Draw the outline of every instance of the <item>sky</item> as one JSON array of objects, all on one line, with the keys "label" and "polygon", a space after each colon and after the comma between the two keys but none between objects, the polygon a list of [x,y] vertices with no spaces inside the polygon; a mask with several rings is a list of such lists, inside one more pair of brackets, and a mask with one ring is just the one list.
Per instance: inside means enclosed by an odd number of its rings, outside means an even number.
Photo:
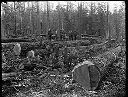
[{"label": "sky", "polygon": [[[112,13],[114,8],[116,4],[117,7],[118,5],[118,9],[120,5],[121,5],[122,1],[107,1],[109,4],[110,9],[109,9]],[[83,1],[88,3],[93,2],[97,3],[100,2],[106,2],[104,1]],[[73,4],[77,6],[78,3],[82,1],[71,1]],[[57,1],[56,1],[52,1],[50,2],[54,4],[54,9],[55,7],[58,3]],[[68,3],[65,1],[60,1],[59,0],[60,4],[65,5]]]},{"label": "sky", "polygon": [[[109,3],[109,9],[112,13],[115,6],[117,6],[117,9],[119,9],[119,7],[122,4],[123,1],[82,1],[82,2],[87,2],[87,3],[90,3],[90,2],[95,2],[95,3],[98,3],[98,2],[108,2]],[[67,4],[67,1],[49,1],[50,2],[50,7],[51,7],[51,9],[55,10],[57,5],[58,5],[59,2],[61,5],[66,5]],[[39,5],[40,5],[41,9],[44,9],[44,5],[46,9],[46,1],[39,1]],[[81,1],[71,1],[71,3],[73,3],[75,7],[76,6],[76,9],[77,9],[77,6],[79,2],[81,2]],[[13,4],[13,2],[8,2],[9,4]],[[27,7],[27,2],[25,4],[26,7]],[[2,8],[1,8],[2,9]],[[2,11],[2,10],[1,11]]]}]

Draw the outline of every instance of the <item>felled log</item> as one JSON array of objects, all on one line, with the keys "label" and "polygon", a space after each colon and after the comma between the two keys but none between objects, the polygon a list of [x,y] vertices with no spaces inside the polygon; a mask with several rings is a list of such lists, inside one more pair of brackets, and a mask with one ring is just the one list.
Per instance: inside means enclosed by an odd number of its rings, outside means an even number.
[{"label": "felled log", "polygon": [[[76,41],[42,41],[41,45],[40,42],[21,42],[19,43],[23,51],[24,50],[29,50],[27,51],[34,49],[32,50],[37,49],[41,48],[39,49],[44,48],[46,47],[44,46],[51,45],[57,45],[55,44],[59,45],[60,48],[65,47],[63,46],[70,47],[74,47],[82,45],[90,45],[90,41],[89,40],[85,41],[84,39],[84,41],[80,40]],[[14,41],[13,43],[7,42],[9,43],[2,43],[2,49],[10,48],[17,42]]]},{"label": "felled log", "polygon": [[100,69],[100,72],[104,72],[105,67],[109,66],[109,64],[110,64],[116,60],[118,56],[118,55],[122,50],[121,46],[119,46],[106,52],[97,56],[97,57],[92,58],[93,63]]},{"label": "felled log", "polygon": [[86,90],[95,90],[98,86],[99,82],[103,76],[106,70],[106,69],[109,65],[110,64],[114,61],[115,61],[118,55],[121,51],[121,47],[119,45],[119,47],[112,49],[111,50],[104,53],[100,55],[98,55],[98,56],[88,60],[83,61],[85,62],[80,63],[74,67],[73,71],[72,69],[72,74],[73,80],[74,80],[78,83]]},{"label": "felled log", "polygon": [[8,43],[11,42],[9,43],[14,42],[31,42],[31,40],[29,39],[17,38],[12,38],[10,39],[3,39],[1,40],[3,44],[4,43]]},{"label": "felled log", "polygon": [[66,47],[59,50],[59,60],[61,60],[63,62],[69,60],[67,59],[75,58],[75,60],[78,59],[82,60],[83,59],[87,59],[91,56],[93,56],[93,52],[90,52],[91,46],[77,46],[75,47]]},{"label": "felled log", "polygon": [[10,72],[12,73],[2,73],[2,80],[6,80],[11,79],[11,78],[16,76],[16,73],[14,72]]}]

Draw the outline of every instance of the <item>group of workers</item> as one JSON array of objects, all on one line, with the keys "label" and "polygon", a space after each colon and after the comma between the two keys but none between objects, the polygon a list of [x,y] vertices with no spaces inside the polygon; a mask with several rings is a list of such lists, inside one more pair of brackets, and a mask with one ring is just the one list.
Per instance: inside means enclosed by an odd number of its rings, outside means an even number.
[{"label": "group of workers", "polygon": [[63,30],[61,29],[59,32],[57,31],[56,30],[54,34],[50,28],[48,31],[48,40],[53,40],[51,39],[60,40],[76,40],[77,39],[78,33],[75,31],[70,31],[67,33]]}]

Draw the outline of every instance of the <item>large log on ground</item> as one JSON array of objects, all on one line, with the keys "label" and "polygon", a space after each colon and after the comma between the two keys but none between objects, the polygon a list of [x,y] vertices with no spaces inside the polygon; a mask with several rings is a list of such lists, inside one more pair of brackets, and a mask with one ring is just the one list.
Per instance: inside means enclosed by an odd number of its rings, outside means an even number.
[{"label": "large log on ground", "polygon": [[89,90],[95,90],[97,87],[99,83],[99,82],[103,76],[106,71],[106,69],[109,65],[110,64],[114,61],[115,61],[118,55],[121,51],[121,47],[119,45],[119,47],[112,49],[111,50],[104,53],[100,55],[98,55],[98,56],[88,60],[83,61],[85,62],[80,63],[74,67],[73,71],[72,69],[72,74],[73,80],[74,80],[81,85],[84,89]]},{"label": "large log on ground", "polygon": [[74,60],[78,59],[78,62],[80,60],[87,59],[91,57],[94,57],[97,53],[98,55],[99,50],[98,52],[97,49],[100,49],[100,53],[101,52],[105,51],[101,48],[103,48],[103,46],[99,46],[95,47],[95,50],[93,50],[94,47],[90,45],[91,46],[81,46],[71,47],[67,47],[60,49],[59,54],[59,59],[62,60],[64,61],[62,62],[69,60],[67,59],[76,58]]},{"label": "large log on ground", "polygon": [[[83,40],[71,41],[46,41],[48,40],[44,41],[40,42],[42,43],[38,42],[27,42],[23,41],[19,43],[21,46],[22,50],[25,50],[29,48],[33,48],[34,49],[39,48],[43,48],[45,44],[46,45],[57,45],[55,44],[59,45],[60,49],[61,48],[65,46],[68,47],[72,47],[84,45],[90,45],[90,42],[87,40],[81,41]],[[17,42],[19,41],[14,41],[12,42],[2,43],[2,49],[6,49],[4,48],[9,47],[11,46]]]},{"label": "large log on ground", "polygon": [[29,39],[17,38],[12,38],[10,39],[2,39],[1,42],[4,43],[5,43],[18,42],[31,42],[31,40]]},{"label": "large log on ground", "polygon": [[[62,55],[68,55],[66,57],[68,58],[70,56],[74,56],[80,59],[88,59],[89,57],[93,57],[98,55],[111,49],[111,48],[115,48],[120,44],[115,43],[115,41],[107,41],[105,42],[100,44],[96,44],[85,46],[80,45],[72,46],[67,47],[69,46],[67,46],[61,49],[60,50],[60,55],[62,52]],[[80,44],[79,41],[78,43]]]},{"label": "large log on ground", "polygon": [[105,67],[109,66],[109,64],[110,64],[116,60],[118,56],[118,54],[122,51],[122,47],[120,46],[117,47],[106,52],[97,56],[98,57],[94,57],[93,56],[92,61],[100,70],[100,72],[104,72],[105,71]]},{"label": "large log on ground", "polygon": [[[46,49],[48,45],[49,47],[50,45],[50,49],[51,49],[55,46],[57,45],[58,48],[62,48],[66,46],[67,48],[67,46],[72,47],[74,47],[82,45],[89,45],[89,41],[63,41],[65,42],[59,41],[45,41],[40,44],[40,42],[19,42],[19,43],[21,47],[21,51],[20,56],[24,58],[25,57],[26,57],[27,52],[31,50],[40,49]],[[9,43],[11,42],[7,43],[2,43],[2,52],[7,52],[7,50],[9,50],[13,51],[13,49],[15,42]]]}]

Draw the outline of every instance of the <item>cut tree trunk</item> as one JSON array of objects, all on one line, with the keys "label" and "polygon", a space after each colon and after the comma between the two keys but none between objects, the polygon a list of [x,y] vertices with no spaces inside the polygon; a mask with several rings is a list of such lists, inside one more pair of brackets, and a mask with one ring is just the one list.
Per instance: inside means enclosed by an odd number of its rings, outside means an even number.
[{"label": "cut tree trunk", "polygon": [[98,56],[88,60],[83,61],[85,62],[80,63],[74,67],[73,71],[72,69],[72,74],[73,80],[74,80],[86,90],[95,90],[98,86],[99,82],[105,73],[106,72],[106,68],[109,67],[110,64],[115,61],[118,55],[121,51],[121,47],[119,45],[119,47],[112,49],[111,50],[104,53],[100,55],[98,55]]}]

